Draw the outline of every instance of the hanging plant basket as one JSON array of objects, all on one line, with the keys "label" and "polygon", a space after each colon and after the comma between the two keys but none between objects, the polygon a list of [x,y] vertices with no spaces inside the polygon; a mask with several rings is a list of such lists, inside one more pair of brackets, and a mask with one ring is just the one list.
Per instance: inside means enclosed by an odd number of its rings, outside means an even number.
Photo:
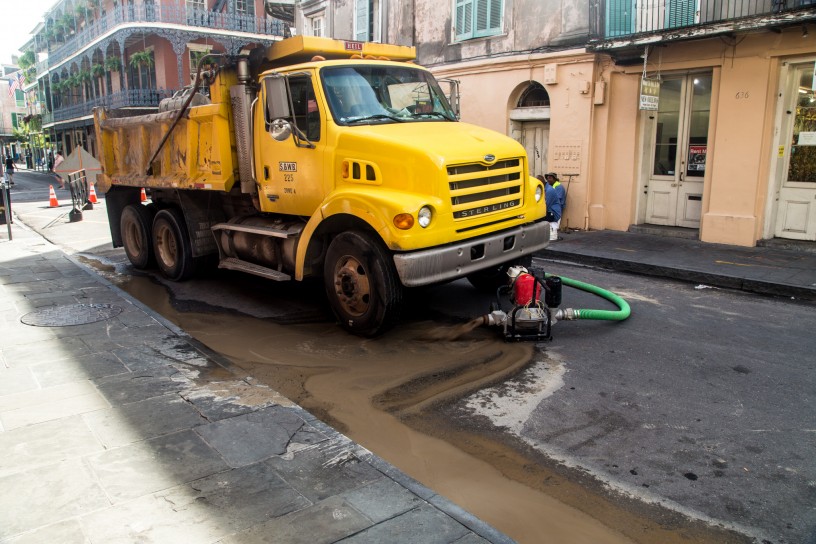
[{"label": "hanging plant basket", "polygon": [[104,65],[107,70],[111,72],[116,72],[120,70],[121,66],[121,59],[118,57],[109,57],[105,59]]},{"label": "hanging plant basket", "polygon": [[131,54],[129,61],[130,66],[138,68],[138,67],[145,66],[149,67],[153,65],[153,55],[152,51],[142,51]]}]

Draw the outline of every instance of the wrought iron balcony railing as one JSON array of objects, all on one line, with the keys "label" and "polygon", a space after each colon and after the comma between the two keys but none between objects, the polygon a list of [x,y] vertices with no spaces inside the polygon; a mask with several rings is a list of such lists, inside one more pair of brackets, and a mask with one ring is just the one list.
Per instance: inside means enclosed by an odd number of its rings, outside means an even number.
[{"label": "wrought iron balcony railing", "polygon": [[769,27],[782,24],[792,24],[813,19],[816,8],[816,0],[596,0],[590,3],[590,43],[593,49],[602,49],[621,40],[625,41],[657,35],[670,38],[686,38],[696,36],[695,32],[703,33],[703,29],[712,29],[726,31]]},{"label": "wrought iron balcony railing", "polygon": [[77,104],[57,108],[53,111],[43,115],[43,123],[46,125],[57,122],[78,119],[90,115],[95,107],[104,107],[110,109],[133,108],[139,107],[144,108],[157,108],[161,100],[172,96],[175,91],[168,89],[133,89],[124,90]]},{"label": "wrought iron balcony railing", "polygon": [[[161,5],[141,3],[137,5],[124,4],[88,23],[77,32],[71,35],[60,45],[51,48],[49,55],[49,65],[54,66],[103,35],[116,27],[130,23],[140,23],[148,25],[152,23],[168,23],[210,30],[211,29],[274,36],[284,36],[284,23],[275,19],[189,8],[184,5],[171,4]],[[38,74],[41,68],[38,64]]]}]

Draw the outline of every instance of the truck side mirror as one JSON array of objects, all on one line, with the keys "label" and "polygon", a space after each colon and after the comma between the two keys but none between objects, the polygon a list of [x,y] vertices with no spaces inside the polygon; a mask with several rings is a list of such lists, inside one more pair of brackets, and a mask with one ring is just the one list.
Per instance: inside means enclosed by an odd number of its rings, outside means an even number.
[{"label": "truck side mirror", "polygon": [[273,75],[264,79],[266,106],[266,119],[267,123],[271,123],[275,120],[280,119],[287,119],[291,116],[287,82],[284,76]]},{"label": "truck side mirror", "polygon": [[446,97],[457,119],[460,119],[460,104],[459,81],[452,79],[439,79],[438,82],[448,84],[448,93],[446,93]]},{"label": "truck side mirror", "polygon": [[274,119],[269,125],[269,132],[273,139],[277,141],[284,141],[290,138],[292,134],[292,124],[287,120],[278,118],[280,119]]}]

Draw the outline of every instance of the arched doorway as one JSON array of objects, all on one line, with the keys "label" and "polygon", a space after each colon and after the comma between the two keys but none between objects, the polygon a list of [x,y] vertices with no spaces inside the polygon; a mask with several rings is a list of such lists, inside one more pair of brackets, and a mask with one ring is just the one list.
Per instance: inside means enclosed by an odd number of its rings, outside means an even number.
[{"label": "arched doorway", "polygon": [[530,81],[522,90],[514,108],[510,110],[511,133],[515,139],[523,145],[527,153],[531,175],[542,175],[547,171],[549,139],[550,99],[546,89],[538,82]]}]

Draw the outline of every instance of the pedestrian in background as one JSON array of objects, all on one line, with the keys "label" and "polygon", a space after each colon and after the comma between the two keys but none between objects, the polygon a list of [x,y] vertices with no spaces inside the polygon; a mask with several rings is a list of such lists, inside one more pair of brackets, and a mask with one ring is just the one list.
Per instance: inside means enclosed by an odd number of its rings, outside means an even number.
[{"label": "pedestrian in background", "polygon": [[550,172],[544,175],[547,182],[555,189],[559,196],[560,204],[561,202],[562,216],[566,206],[566,192],[564,187],[561,183],[556,173]]},{"label": "pedestrian in background", "polygon": [[13,158],[9,155],[7,155],[5,161],[5,181],[8,186],[12,187],[14,186],[13,177],[15,166]]},{"label": "pedestrian in background", "polygon": [[54,175],[56,180],[60,185],[60,189],[64,189],[64,181],[62,177],[56,172],[56,170],[64,160],[64,158],[58,150],[54,157],[54,161],[52,171]]},{"label": "pedestrian in background", "polygon": [[556,222],[560,221],[562,209],[560,199],[556,191],[546,180],[544,176],[538,175],[537,178],[544,183],[545,193],[546,214],[545,219],[550,222]]},{"label": "pedestrian in background", "polygon": [[536,178],[543,182],[545,190],[545,197],[546,211],[545,220],[550,223],[550,241],[558,240],[558,225],[560,222],[562,212],[561,201],[557,192],[547,181],[543,175],[537,175]]},{"label": "pedestrian in background", "polygon": [[558,240],[558,235],[557,233],[560,227],[560,221],[566,206],[566,192],[564,187],[560,182],[556,173],[554,172],[548,172],[544,177],[547,183],[557,195],[560,207],[559,217],[557,221],[551,223],[551,227],[550,240]]}]

